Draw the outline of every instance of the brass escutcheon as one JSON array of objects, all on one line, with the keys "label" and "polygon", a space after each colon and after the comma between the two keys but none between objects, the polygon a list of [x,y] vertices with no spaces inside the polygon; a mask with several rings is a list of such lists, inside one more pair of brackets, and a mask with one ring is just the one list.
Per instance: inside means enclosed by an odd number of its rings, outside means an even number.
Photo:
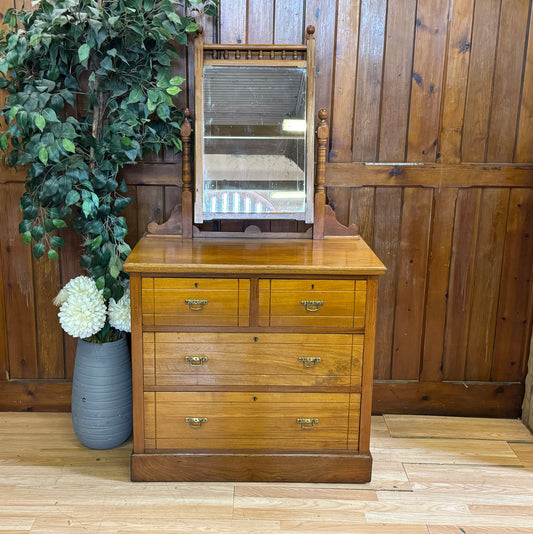
[{"label": "brass escutcheon", "polygon": [[185,421],[190,427],[194,429],[198,429],[202,427],[203,424],[207,422],[207,418],[205,417],[185,417]]},{"label": "brass escutcheon", "polygon": [[319,357],[299,357],[298,360],[302,363],[304,368],[312,368],[316,366],[320,361],[321,363],[321,358]]},{"label": "brass escutcheon", "polygon": [[205,356],[186,356],[185,359],[191,366],[199,366],[203,365],[203,363],[207,362],[208,358]]},{"label": "brass escutcheon", "polygon": [[202,310],[204,306],[208,304],[208,300],[206,299],[186,299],[185,302],[189,307],[189,309],[193,311],[197,311]]},{"label": "brass escutcheon", "polygon": [[301,300],[301,305],[305,307],[306,311],[312,312],[316,312],[320,310],[319,309],[324,303],[324,302],[320,300],[314,301]]},{"label": "brass escutcheon", "polygon": [[301,428],[305,430],[309,429],[313,429],[315,425],[319,424],[319,419],[317,418],[297,418],[297,423],[301,425]]}]

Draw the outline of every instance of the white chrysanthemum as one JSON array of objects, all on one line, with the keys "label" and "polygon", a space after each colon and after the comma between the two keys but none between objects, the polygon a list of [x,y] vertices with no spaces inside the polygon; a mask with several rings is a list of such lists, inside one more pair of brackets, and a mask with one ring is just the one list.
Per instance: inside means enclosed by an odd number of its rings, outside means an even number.
[{"label": "white chrysanthemum", "polygon": [[130,297],[130,291],[128,287],[122,297],[117,303],[112,297],[109,301],[108,311],[109,323],[113,328],[126,332],[131,332],[131,320]]},{"label": "white chrysanthemum", "polygon": [[104,327],[106,320],[106,306],[102,294],[98,290],[95,292],[82,292],[78,294],[70,294],[69,298],[61,306],[58,314],[61,326],[67,333],[74,337],[78,337],[83,339],[91,336],[97,333]]},{"label": "white chrysanthemum", "polygon": [[67,283],[60,291],[53,301],[54,305],[60,306],[66,302],[71,295],[77,297],[83,294],[88,294],[92,295],[100,293],[94,280],[87,276],[78,276]]}]

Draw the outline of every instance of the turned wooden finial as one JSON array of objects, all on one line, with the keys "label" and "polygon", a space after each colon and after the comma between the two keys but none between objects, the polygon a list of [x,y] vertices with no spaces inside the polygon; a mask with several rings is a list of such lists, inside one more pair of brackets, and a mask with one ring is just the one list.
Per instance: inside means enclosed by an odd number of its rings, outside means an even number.
[{"label": "turned wooden finial", "polygon": [[204,29],[203,26],[199,26],[197,30],[197,34],[199,35],[204,33]]},{"label": "turned wooden finial", "polygon": [[306,37],[309,38],[313,38],[315,31],[315,27],[311,25],[308,25],[306,29]]},{"label": "turned wooden finial", "polygon": [[318,116],[320,120],[317,130],[317,137],[320,139],[326,139],[329,135],[329,128],[327,124],[328,112],[326,109],[323,108],[318,111]]}]

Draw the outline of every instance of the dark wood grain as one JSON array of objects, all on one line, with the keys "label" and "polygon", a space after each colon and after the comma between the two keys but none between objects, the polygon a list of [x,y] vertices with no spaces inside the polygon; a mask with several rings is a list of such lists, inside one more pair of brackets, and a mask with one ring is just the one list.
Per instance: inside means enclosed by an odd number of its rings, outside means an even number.
[{"label": "dark wood grain", "polygon": [[502,0],[498,43],[496,55],[493,96],[490,119],[487,153],[487,161],[491,162],[512,161],[514,152],[521,87],[524,58],[524,51],[526,43],[529,11],[531,7],[531,1]]},{"label": "dark wood grain", "polygon": [[426,278],[430,231],[430,224],[432,213],[433,191],[428,189],[406,188],[404,191],[398,265],[398,278],[394,330],[392,362],[392,378],[396,380],[418,380],[419,376],[422,341],[420,334],[423,327],[426,285]]},{"label": "dark wood grain", "polygon": [[372,246],[373,240],[375,209],[375,188],[369,187],[352,188],[349,201],[349,208],[348,221],[358,225],[360,235],[365,241]]},{"label": "dark wood grain", "polygon": [[405,162],[411,86],[413,50],[415,28],[416,0],[405,0],[400,2],[388,2],[383,78],[381,118],[379,148],[379,161],[388,162]]},{"label": "dark wood grain", "polygon": [[450,270],[450,262],[452,246],[452,238],[454,227],[455,205],[457,197],[457,188],[448,188],[441,190],[436,190],[432,226],[427,278],[427,288],[424,323],[423,346],[420,380],[425,381],[440,382],[442,378],[444,335],[448,294],[448,286]]},{"label": "dark wood grain", "polygon": [[[520,106],[519,123],[515,156],[514,162],[524,162],[533,161],[533,144],[531,141],[531,133],[533,130],[533,39],[529,38],[526,53],[524,68],[524,74],[521,99]],[[533,17],[530,17],[529,36],[533,35]]]},{"label": "dark wood grain", "polygon": [[531,267],[533,263],[533,251],[531,230],[533,226],[533,189],[514,189],[510,195],[509,210],[505,238],[502,277],[499,298],[494,349],[494,359],[491,380],[519,380],[523,377],[525,360],[527,360],[531,328],[531,318],[528,309],[531,297]]},{"label": "dark wood grain", "polygon": [[357,65],[357,47],[359,31],[360,0],[340,0],[337,15],[337,25],[335,55],[334,96],[331,117],[331,148],[329,161],[342,162],[351,162],[352,156],[353,113],[355,94],[354,80],[356,75]]},{"label": "dark wood grain", "polygon": [[479,211],[481,196],[481,189],[475,188],[459,191],[457,198],[452,247],[447,311],[444,338],[444,352],[442,376],[444,380],[464,380],[465,376],[466,357],[472,297],[473,281],[475,273],[474,257],[479,225]]},{"label": "dark wood grain", "polygon": [[380,280],[378,295],[378,305],[376,331],[375,358],[375,377],[379,379],[391,379],[392,371],[393,340],[396,297],[398,278],[398,264],[400,241],[401,215],[402,209],[402,188],[376,188],[375,195],[375,208],[373,248],[382,260],[387,268],[387,272]]},{"label": "dark wood grain", "polygon": [[482,2],[477,2],[474,16],[468,84],[462,145],[462,156],[464,162],[485,162],[490,111],[491,107],[496,49],[498,37],[498,28],[501,0],[486,0]]},{"label": "dark wood grain", "polygon": [[470,315],[465,376],[466,380],[490,381],[491,371],[493,360],[493,343],[495,332],[499,290],[502,274],[502,263],[509,203],[509,189],[497,189],[487,188],[482,191],[480,204],[479,227],[475,256],[473,260],[475,268],[475,274],[472,287],[472,305]]},{"label": "dark wood grain", "polygon": [[378,148],[383,56],[387,0],[361,0],[361,8],[359,37],[358,72],[356,80],[356,90],[352,155],[352,161],[376,161]]},{"label": "dark wood grain", "polygon": [[413,162],[422,161],[435,161],[437,157],[437,151],[442,90],[442,83],[444,67],[449,0],[435,0],[431,2],[419,2],[416,17],[416,26],[411,95],[407,155],[407,161]]},{"label": "dark wood grain", "polygon": [[473,16],[474,12],[474,0],[455,0],[452,5],[447,56],[446,73],[444,85],[440,141],[440,161],[444,163],[457,163],[461,161],[461,147],[469,69],[470,64]]}]

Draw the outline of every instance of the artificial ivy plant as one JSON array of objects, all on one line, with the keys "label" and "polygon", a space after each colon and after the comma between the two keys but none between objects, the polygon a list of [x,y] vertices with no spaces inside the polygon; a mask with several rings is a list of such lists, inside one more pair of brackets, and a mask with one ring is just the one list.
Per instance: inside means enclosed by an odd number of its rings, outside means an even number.
[{"label": "artificial ivy plant", "polygon": [[52,260],[56,260],[63,241],[60,230],[69,225],[82,237],[83,253],[79,261],[103,292],[103,298],[119,300],[124,292],[124,281],[127,276],[121,268],[131,249],[125,241],[127,223],[121,212],[130,203],[125,184],[117,179],[119,169],[140,160],[146,153],[170,146],[181,149],[179,129],[184,116],[173,101],[184,79],[171,75],[171,61],[178,56],[177,48],[187,43],[187,34],[198,30],[194,16],[179,16],[178,12],[215,14],[217,0],[41,0],[36,10],[30,11],[8,9],[3,20],[8,28],[0,33],[0,86],[9,93],[6,104],[0,113],[5,122],[5,132],[0,138],[5,164],[27,169],[25,193],[20,200],[22,219],[18,228],[24,242],[32,245],[33,254],[37,259],[46,254]]}]

